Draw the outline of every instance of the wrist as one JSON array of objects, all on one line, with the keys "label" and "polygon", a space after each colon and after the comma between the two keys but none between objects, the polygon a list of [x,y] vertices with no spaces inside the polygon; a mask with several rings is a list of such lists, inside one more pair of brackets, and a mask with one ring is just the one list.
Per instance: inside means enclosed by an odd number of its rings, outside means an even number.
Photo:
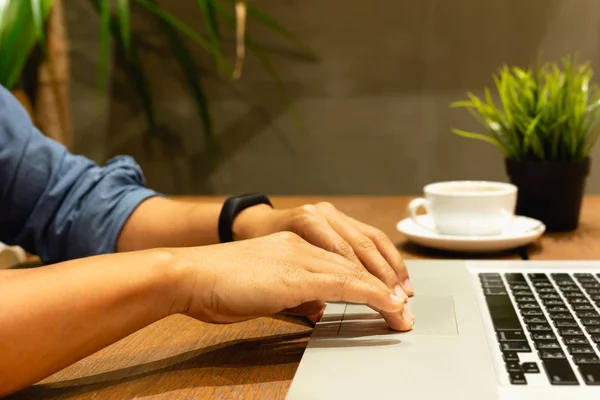
[{"label": "wrist", "polygon": [[164,291],[164,295],[166,299],[163,317],[175,314],[185,313],[189,307],[190,295],[193,291],[197,280],[196,277],[197,273],[193,263],[190,261],[190,257],[186,257],[186,250],[189,248],[166,248],[152,250],[154,263],[153,262],[155,274],[159,288]]},{"label": "wrist", "polygon": [[233,219],[232,230],[234,240],[241,240],[250,239],[266,235],[274,232],[271,232],[276,224],[282,211],[274,209],[268,205],[264,204],[259,204],[243,210]]}]

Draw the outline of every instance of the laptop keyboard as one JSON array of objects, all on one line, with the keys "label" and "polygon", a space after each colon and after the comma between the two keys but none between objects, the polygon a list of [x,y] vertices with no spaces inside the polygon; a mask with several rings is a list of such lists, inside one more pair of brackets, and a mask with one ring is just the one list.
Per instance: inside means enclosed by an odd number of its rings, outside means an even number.
[{"label": "laptop keyboard", "polygon": [[[479,277],[504,361],[509,380],[514,385],[527,385],[527,375],[545,373],[551,385],[579,385],[580,381],[587,385],[600,385],[600,306],[600,274],[595,275],[588,273],[528,273],[480,273]],[[537,353],[539,361],[520,363],[518,353]]]}]

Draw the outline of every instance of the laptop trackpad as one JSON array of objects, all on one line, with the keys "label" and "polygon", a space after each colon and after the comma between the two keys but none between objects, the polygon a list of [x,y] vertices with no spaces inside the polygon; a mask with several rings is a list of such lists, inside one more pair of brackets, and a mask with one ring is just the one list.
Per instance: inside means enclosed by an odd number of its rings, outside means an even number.
[{"label": "laptop trackpad", "polygon": [[[458,335],[458,331],[455,313],[453,297],[449,296],[418,295],[409,299],[408,306],[415,316],[415,323],[412,330],[401,335],[423,335]],[[376,335],[383,335],[397,332],[391,330],[379,314],[368,307],[363,305],[348,304],[345,311],[339,333],[340,336],[359,336],[362,332],[365,336]]]}]

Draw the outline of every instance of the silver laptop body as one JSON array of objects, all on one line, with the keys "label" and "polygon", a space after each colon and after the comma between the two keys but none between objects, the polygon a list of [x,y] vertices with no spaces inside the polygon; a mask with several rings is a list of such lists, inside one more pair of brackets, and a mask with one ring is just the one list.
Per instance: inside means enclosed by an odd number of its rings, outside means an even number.
[{"label": "silver laptop body", "polygon": [[[288,400],[393,398],[404,399],[600,399],[600,319],[594,319],[600,312],[600,297],[596,297],[596,289],[600,289],[600,262],[576,261],[408,261],[407,265],[417,293],[408,303],[416,318],[413,330],[406,333],[392,332],[378,314],[363,305],[333,303],[328,305],[323,320],[316,326],[287,396]],[[506,307],[508,303],[514,309],[513,315]],[[495,310],[492,318],[490,307]]]}]

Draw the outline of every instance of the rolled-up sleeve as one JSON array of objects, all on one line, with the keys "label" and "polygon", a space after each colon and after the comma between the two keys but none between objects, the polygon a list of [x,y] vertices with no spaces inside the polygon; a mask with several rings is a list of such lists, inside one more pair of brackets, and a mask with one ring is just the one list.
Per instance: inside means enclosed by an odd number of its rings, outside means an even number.
[{"label": "rolled-up sleeve", "polygon": [[34,127],[25,111],[11,94],[0,86],[0,241],[12,245],[18,245],[30,252],[37,254],[44,262],[49,263],[99,254],[114,252],[120,231],[132,212],[141,202],[157,193],[144,187],[144,178],[140,168],[132,158],[125,156],[114,158],[101,167],[84,157],[71,154],[60,144],[44,136]]}]

